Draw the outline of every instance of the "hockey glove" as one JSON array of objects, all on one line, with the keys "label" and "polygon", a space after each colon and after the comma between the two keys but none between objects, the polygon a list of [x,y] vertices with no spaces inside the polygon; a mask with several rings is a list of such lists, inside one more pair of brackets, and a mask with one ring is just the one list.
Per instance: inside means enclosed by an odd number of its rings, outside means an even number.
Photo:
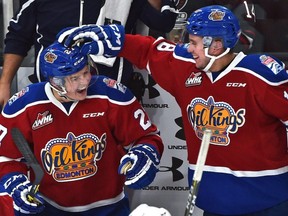
[{"label": "hockey glove", "polygon": [[173,13],[178,14],[177,8],[176,4],[177,4],[176,0],[162,0],[161,5],[161,12],[167,10],[171,11]]},{"label": "hockey glove", "polygon": [[15,213],[16,214],[22,213],[25,214],[34,214],[42,212],[44,209],[44,204],[43,206],[44,201],[42,197],[37,193],[36,192],[35,198],[37,199],[37,203],[32,202],[28,201],[27,195],[32,186],[26,175],[19,173],[10,173],[12,174],[8,174],[2,178],[1,183],[4,187],[7,193],[9,193],[13,199],[13,205]]},{"label": "hockey glove", "polygon": [[64,43],[64,46],[69,47],[76,45],[81,45],[81,53],[85,55],[90,54],[99,55],[104,56],[108,58],[117,56],[121,49],[123,45],[125,36],[125,31],[122,25],[111,24],[113,25],[102,25],[104,26],[96,25],[84,25],[80,27],[72,28],[63,31],[63,32],[58,33],[58,42]]},{"label": "hockey glove", "polygon": [[[118,173],[126,175],[126,179],[125,183],[129,188],[136,189],[140,189],[149,185],[154,179],[158,170],[158,166],[160,162],[160,157],[157,151],[154,146],[146,144],[142,144],[131,148],[128,153],[121,158],[120,165],[118,169]],[[126,168],[131,163],[131,167]]]},{"label": "hockey glove", "polygon": [[130,216],[171,216],[171,214],[164,208],[160,208],[152,206],[150,206],[146,204],[141,204],[128,215]]}]

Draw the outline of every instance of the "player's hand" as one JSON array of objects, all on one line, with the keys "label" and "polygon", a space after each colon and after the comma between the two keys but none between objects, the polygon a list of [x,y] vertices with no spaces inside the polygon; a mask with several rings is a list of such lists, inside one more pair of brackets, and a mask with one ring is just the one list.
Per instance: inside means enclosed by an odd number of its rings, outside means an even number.
[{"label": "player's hand", "polygon": [[81,46],[81,53],[86,54],[102,55],[108,58],[117,56],[121,50],[124,42],[125,35],[125,31],[123,25],[110,24],[112,25],[102,25],[104,26],[96,25],[84,25],[80,27],[72,28],[67,29],[59,33],[58,34],[58,42],[63,43],[67,47],[71,47],[75,45]]},{"label": "player's hand", "polygon": [[42,197],[37,193],[36,192],[35,198],[38,202],[33,202],[29,201],[27,196],[32,186],[26,175],[18,173],[12,173],[7,175],[2,178],[1,182],[6,190],[6,192],[10,194],[13,199],[13,204],[14,210],[16,215],[20,213],[25,214],[34,214],[42,212],[44,209],[44,204],[43,206],[44,201]]},{"label": "player's hand", "polygon": [[175,0],[162,0],[161,3],[161,8],[162,6],[161,10],[169,10],[170,12],[178,14],[177,8],[176,3],[177,5],[177,1]]},{"label": "player's hand", "polygon": [[160,162],[160,158],[159,154],[154,146],[146,144],[142,144],[134,147],[130,149],[128,153],[122,157],[118,171],[121,175],[122,174],[126,175],[126,179],[125,184],[130,188],[135,189],[139,189],[148,186],[154,179],[159,169],[158,166]]}]

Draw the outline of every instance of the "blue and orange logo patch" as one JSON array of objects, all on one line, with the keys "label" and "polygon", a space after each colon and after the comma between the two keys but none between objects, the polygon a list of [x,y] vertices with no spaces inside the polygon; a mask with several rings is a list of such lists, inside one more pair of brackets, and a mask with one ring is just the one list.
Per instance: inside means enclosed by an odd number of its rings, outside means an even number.
[{"label": "blue and orange logo patch", "polygon": [[59,182],[74,181],[79,180],[93,176],[97,173],[97,162],[101,159],[106,148],[106,132],[99,138],[93,134],[87,133],[76,137],[73,133],[69,132],[65,138],[56,138],[49,141],[41,152],[41,159],[46,172],[50,175],[52,175],[55,180]]},{"label": "blue and orange logo patch", "polygon": [[218,10],[214,10],[209,14],[208,19],[209,19],[213,21],[222,21],[225,15],[225,12]]},{"label": "blue and orange logo patch", "polygon": [[195,131],[196,135],[201,140],[203,136],[203,131],[206,129],[211,129],[213,133],[210,143],[213,144],[227,146],[230,142],[229,133],[236,133],[238,130],[238,128],[243,126],[245,122],[245,109],[240,109],[235,112],[232,106],[225,102],[215,102],[213,97],[211,95],[207,100],[207,101],[202,98],[194,98],[191,102],[187,107],[188,119]]}]

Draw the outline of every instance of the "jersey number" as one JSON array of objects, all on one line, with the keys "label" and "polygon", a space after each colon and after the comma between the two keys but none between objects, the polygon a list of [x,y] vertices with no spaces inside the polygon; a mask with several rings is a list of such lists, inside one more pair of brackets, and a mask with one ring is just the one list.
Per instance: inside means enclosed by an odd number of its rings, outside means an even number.
[{"label": "jersey number", "polygon": [[145,123],[145,114],[143,110],[139,109],[134,113],[135,120],[136,119],[140,118],[140,123],[141,127],[145,130],[151,126],[151,123],[148,119]]},{"label": "jersey number", "polygon": [[7,128],[6,128],[0,124],[0,144],[2,140],[7,133]]}]

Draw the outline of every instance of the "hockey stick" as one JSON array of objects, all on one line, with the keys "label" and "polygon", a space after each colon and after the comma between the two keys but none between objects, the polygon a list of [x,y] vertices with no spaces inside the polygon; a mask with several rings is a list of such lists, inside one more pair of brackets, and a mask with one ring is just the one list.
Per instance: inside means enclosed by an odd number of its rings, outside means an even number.
[{"label": "hockey stick", "polygon": [[17,147],[22,154],[25,159],[27,163],[32,169],[33,170],[35,175],[35,179],[30,190],[27,195],[27,198],[29,202],[33,202],[39,204],[41,204],[35,196],[39,188],[41,180],[42,180],[44,173],[43,169],[42,168],[36,159],[35,156],[31,150],[29,145],[21,132],[18,128],[12,128],[11,132],[12,136],[13,139]]},{"label": "hockey stick", "polygon": [[195,168],[195,172],[194,172],[192,184],[189,191],[188,199],[185,211],[185,216],[192,216],[194,210],[199,187],[202,176],[205,163],[209,147],[210,140],[212,133],[211,129],[206,129],[203,136],[199,152]]}]

